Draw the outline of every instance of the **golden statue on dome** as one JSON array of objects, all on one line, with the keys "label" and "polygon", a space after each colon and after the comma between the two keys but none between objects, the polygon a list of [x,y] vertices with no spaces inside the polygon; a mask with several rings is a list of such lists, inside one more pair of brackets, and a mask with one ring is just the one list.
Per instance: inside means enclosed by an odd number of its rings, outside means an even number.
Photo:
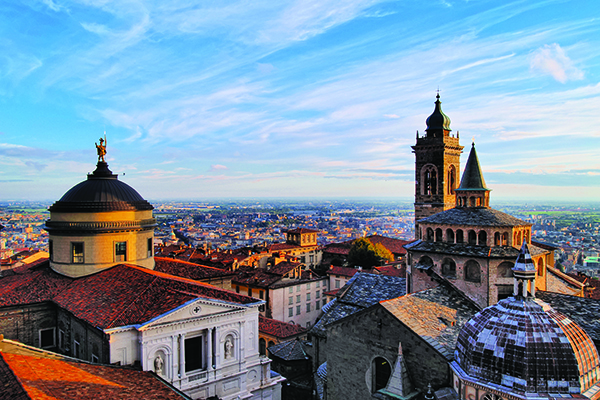
[{"label": "golden statue on dome", "polygon": [[104,138],[105,139],[101,138],[99,140],[100,144],[95,143],[97,151],[98,157],[98,161],[105,162],[106,148],[107,143],[106,139],[106,135],[105,133]]}]

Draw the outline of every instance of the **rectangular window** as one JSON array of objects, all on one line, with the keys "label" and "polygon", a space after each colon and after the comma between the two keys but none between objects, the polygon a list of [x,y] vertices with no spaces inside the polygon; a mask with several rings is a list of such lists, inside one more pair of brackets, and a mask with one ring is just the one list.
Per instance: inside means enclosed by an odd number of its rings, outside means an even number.
[{"label": "rectangular window", "polygon": [[316,281],[316,288],[320,288],[320,281]]},{"label": "rectangular window", "polygon": [[306,296],[306,301],[310,301],[311,299],[311,293],[307,293]]},{"label": "rectangular window", "polygon": [[39,337],[40,347],[43,348],[47,348],[54,347],[55,345],[55,328],[49,328],[45,329],[41,329],[39,332]]},{"label": "rectangular window", "polygon": [[72,261],[72,263],[76,264],[79,263],[84,263],[84,243],[80,242],[73,242],[75,243],[71,243]]},{"label": "rectangular window", "polygon": [[292,307],[288,309],[288,315],[289,317],[293,317],[294,313],[293,312],[293,307]]},{"label": "rectangular window", "polygon": [[315,294],[315,296],[317,299],[320,298],[320,291],[317,291]]},{"label": "rectangular window", "polygon": [[50,261],[54,261],[53,258],[53,241],[51,240],[49,240],[49,252],[48,250],[49,255],[49,259]]},{"label": "rectangular window", "polygon": [[203,336],[198,336],[193,338],[185,339],[185,345],[184,343],[185,351],[185,372],[200,370],[203,368],[203,360],[202,356],[203,340]]},{"label": "rectangular window", "polygon": [[306,311],[307,313],[311,311],[311,303],[307,303],[306,306]]},{"label": "rectangular window", "polygon": [[248,296],[252,297],[252,288],[248,288]]},{"label": "rectangular window", "polygon": [[301,289],[301,285],[297,285],[296,288],[296,292],[299,292]]},{"label": "rectangular window", "polygon": [[65,347],[65,333],[63,330],[59,330],[59,333],[58,338],[59,342],[58,345],[60,349],[64,349]]},{"label": "rectangular window", "polygon": [[293,288],[291,285],[289,288],[289,293],[293,293]]},{"label": "rectangular window", "polygon": [[152,238],[148,238],[147,241],[147,257],[152,257],[153,255],[153,242]]},{"label": "rectangular window", "polygon": [[296,301],[298,304],[301,300],[301,295],[297,295],[296,297]]},{"label": "rectangular window", "polygon": [[127,254],[127,242],[115,242],[115,262],[118,262],[127,261],[126,252]]},{"label": "rectangular window", "polygon": [[288,300],[288,305],[293,305],[294,301],[293,300],[293,296],[290,296]]},{"label": "rectangular window", "polygon": [[73,345],[73,357],[78,358],[80,358],[80,343],[76,340],[74,340]]},{"label": "rectangular window", "polygon": [[311,285],[310,286],[310,282],[306,284],[306,289],[309,290]]},{"label": "rectangular window", "polygon": [[240,287],[238,286],[236,286],[236,293],[240,293]]},{"label": "rectangular window", "polygon": [[259,298],[262,300],[264,300],[264,291],[260,290],[262,291],[259,291]]},{"label": "rectangular window", "polygon": [[296,315],[300,315],[301,311],[301,306],[299,305],[297,306],[296,307]]},{"label": "rectangular window", "polygon": [[340,288],[340,280],[335,280],[335,286],[336,290],[338,288]]},{"label": "rectangular window", "polygon": [[316,301],[315,305],[315,309],[317,309],[317,311],[320,307],[320,301]]}]

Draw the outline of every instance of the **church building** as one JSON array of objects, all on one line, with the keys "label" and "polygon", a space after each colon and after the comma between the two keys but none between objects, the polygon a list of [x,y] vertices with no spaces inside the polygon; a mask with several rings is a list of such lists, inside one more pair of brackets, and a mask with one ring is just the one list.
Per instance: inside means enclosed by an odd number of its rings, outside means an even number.
[{"label": "church building", "polygon": [[194,399],[280,399],[282,377],[270,370],[270,360],[259,353],[259,309],[264,301],[193,280],[156,271],[153,250],[155,220],[152,214],[153,207],[130,186],[122,182],[111,172],[100,151],[96,170],[50,207],[50,217],[46,224],[49,235],[50,258],[9,271],[0,278],[0,331],[6,338],[94,363],[127,365],[154,372],[170,384]]}]

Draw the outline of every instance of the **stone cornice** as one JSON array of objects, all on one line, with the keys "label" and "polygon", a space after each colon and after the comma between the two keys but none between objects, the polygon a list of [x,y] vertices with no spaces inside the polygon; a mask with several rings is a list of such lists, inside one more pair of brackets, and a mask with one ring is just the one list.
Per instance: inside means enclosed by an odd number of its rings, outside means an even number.
[{"label": "stone cornice", "polygon": [[47,220],[44,229],[51,233],[72,232],[90,232],[97,233],[119,231],[142,230],[152,229],[157,226],[155,217],[150,219],[129,221],[101,221],[79,222],[57,221]]}]

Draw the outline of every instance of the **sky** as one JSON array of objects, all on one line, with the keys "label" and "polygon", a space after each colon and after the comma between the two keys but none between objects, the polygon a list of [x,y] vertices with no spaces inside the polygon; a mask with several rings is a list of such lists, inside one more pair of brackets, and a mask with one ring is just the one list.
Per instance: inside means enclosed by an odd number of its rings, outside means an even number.
[{"label": "sky", "polygon": [[564,1],[432,0],[428,1],[328,0],[167,0],[3,0],[0,9],[0,200],[55,200],[93,171],[97,160],[95,143],[107,132],[107,160],[111,170],[148,200],[231,198],[239,197],[394,198],[414,196],[414,146],[417,132],[423,133],[439,88],[443,111],[450,117],[453,133],[459,132],[465,150],[460,162],[463,168],[473,140],[492,199],[597,201],[600,197],[600,6],[597,1]]}]

